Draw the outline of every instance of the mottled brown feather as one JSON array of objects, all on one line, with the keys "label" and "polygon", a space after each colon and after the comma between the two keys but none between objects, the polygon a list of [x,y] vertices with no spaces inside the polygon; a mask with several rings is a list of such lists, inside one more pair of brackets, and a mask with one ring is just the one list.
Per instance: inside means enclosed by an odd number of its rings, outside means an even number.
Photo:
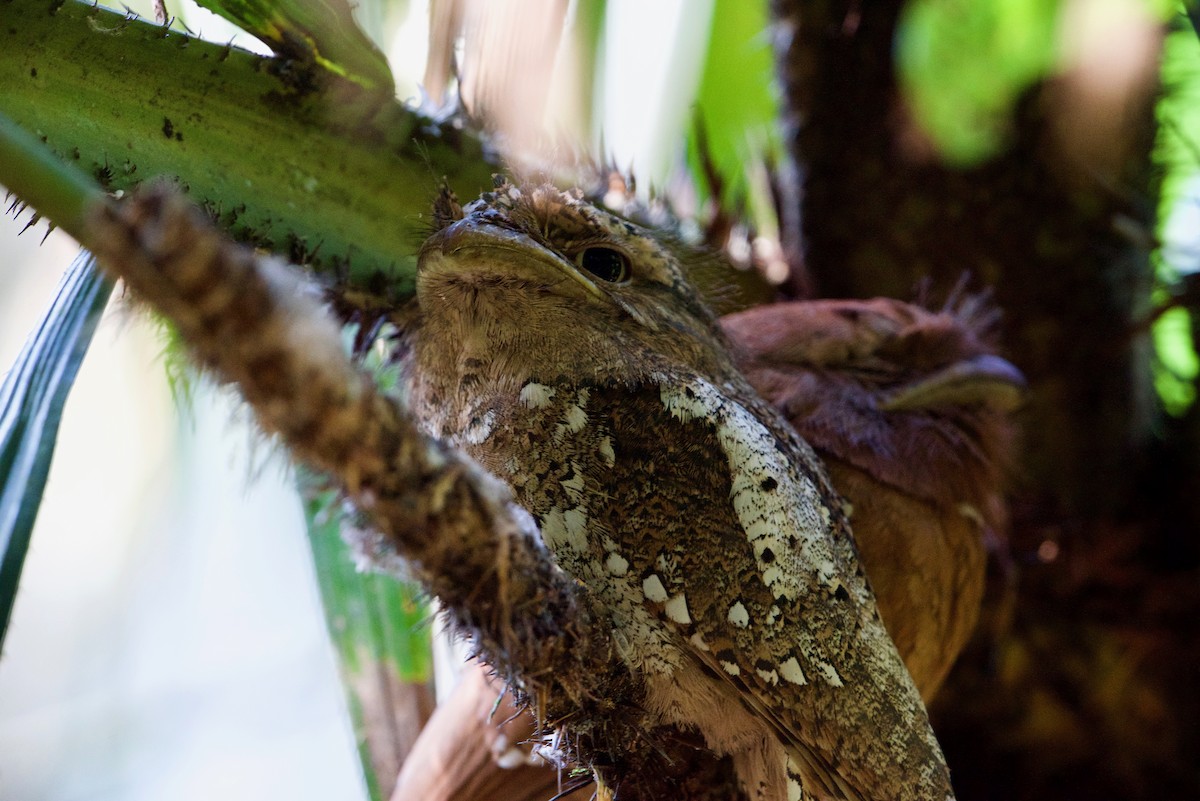
[{"label": "mottled brown feather", "polygon": [[[952,796],[947,772],[919,697],[880,621],[836,494],[812,451],[770,405],[760,399],[733,366],[724,337],[673,256],[644,231],[549,187],[504,187],[465,208],[465,217],[436,234],[423,248],[417,289],[421,312],[411,330],[410,398],[432,434],[451,439],[506,482],[536,518],[561,567],[588,586],[601,614],[613,620],[622,657],[641,683],[646,729],[669,725],[701,732],[715,752],[732,756],[748,793],[763,801],[787,798],[784,755],[793,755],[813,798],[945,799]],[[618,250],[631,264],[629,280],[610,282],[589,277],[576,266],[580,254],[592,246]]]}]

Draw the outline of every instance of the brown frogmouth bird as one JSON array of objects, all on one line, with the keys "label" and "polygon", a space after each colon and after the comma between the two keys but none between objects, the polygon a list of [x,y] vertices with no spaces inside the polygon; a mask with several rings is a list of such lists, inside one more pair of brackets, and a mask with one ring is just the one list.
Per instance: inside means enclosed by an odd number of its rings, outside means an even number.
[{"label": "brown frogmouth bird", "polygon": [[[970,295],[933,310],[891,299],[805,301],[761,306],[720,318],[738,364],[755,390],[779,410],[820,455],[838,492],[850,503],[854,536],[884,622],[925,702],[930,701],[975,626],[985,586],[985,550],[998,549],[1005,525],[1003,487],[1015,427],[1008,413],[1021,400],[1023,378],[1013,366],[996,355],[989,339],[997,317],[986,301]],[[433,801],[462,801],[473,798],[543,801],[557,792],[557,775],[520,745],[533,735],[533,718],[506,706],[495,712],[494,702],[502,690],[482,669],[472,670],[455,690],[453,702],[432,717],[396,787],[395,801],[418,797]]]},{"label": "brown frogmouth bird", "polygon": [[953,796],[946,767],[916,689],[880,620],[838,497],[810,446],[747,383],[728,354],[726,338],[674,256],[646,231],[553,188],[503,185],[463,209],[444,198],[437,215],[440,228],[422,248],[417,283],[418,312],[409,329],[409,402],[433,435],[452,441],[511,486],[518,501],[533,514],[561,569],[588,587],[597,609],[613,626],[620,657],[639,683],[640,713],[648,730],[665,725],[700,733],[711,751],[730,756],[747,798],[762,801],[807,797],[821,799],[945,799]]}]

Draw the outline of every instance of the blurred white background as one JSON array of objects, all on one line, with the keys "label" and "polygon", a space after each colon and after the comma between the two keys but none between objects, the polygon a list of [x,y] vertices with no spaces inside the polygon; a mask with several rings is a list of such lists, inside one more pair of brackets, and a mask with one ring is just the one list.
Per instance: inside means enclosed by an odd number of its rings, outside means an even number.
[{"label": "blurred white background", "polygon": [[[299,506],[282,460],[260,446],[227,395],[201,384],[192,412],[176,413],[165,382],[159,332],[116,297],[105,315],[67,404],[57,449],[0,666],[0,797],[8,801],[76,801],[176,799],[362,799],[357,758],[318,601]],[[6,216],[0,226],[0,359],[8,366],[49,302],[59,275],[75,254],[74,242],[59,234],[38,249],[43,227],[14,238],[19,225]]]}]

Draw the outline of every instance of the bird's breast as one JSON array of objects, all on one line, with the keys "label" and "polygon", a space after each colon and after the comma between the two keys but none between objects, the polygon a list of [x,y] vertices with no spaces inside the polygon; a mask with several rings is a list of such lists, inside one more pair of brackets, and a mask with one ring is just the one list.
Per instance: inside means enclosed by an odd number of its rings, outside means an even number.
[{"label": "bird's breast", "polygon": [[682,510],[672,508],[654,488],[665,471],[663,437],[652,436],[622,437],[623,421],[632,415],[653,426],[647,414],[635,412],[641,393],[616,384],[575,385],[527,381],[512,394],[482,397],[459,415],[460,426],[454,438],[474,458],[510,485],[517,499],[538,521],[542,536],[562,569],[587,586],[601,613],[612,620],[621,657],[639,674],[670,675],[682,663],[678,634],[652,611],[654,602],[666,603],[677,621],[688,621],[687,601],[679,591],[674,599],[668,595],[668,587],[682,584],[678,560],[673,554],[674,524]]}]

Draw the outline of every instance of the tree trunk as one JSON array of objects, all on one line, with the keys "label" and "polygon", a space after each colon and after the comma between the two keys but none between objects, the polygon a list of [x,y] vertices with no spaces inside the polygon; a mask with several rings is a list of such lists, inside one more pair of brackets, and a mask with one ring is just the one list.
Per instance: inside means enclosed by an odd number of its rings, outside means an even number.
[{"label": "tree trunk", "polygon": [[944,299],[966,272],[972,286],[991,287],[1004,314],[1003,348],[1029,379],[1022,457],[1014,472],[1010,553],[1020,573],[999,568],[985,625],[932,711],[961,799],[1075,797],[1195,797],[1200,790],[1198,743],[1197,548],[1196,414],[1181,422],[1164,422],[1151,388],[1150,349],[1143,320],[1150,314],[1152,216],[1157,191],[1149,155],[1154,133],[1152,97],[1130,110],[1137,136],[1114,170],[1098,170],[1057,147],[1051,116],[1056,85],[1040,84],[1022,98],[1006,149],[972,169],[957,169],[914,156],[907,142],[891,47],[903,2],[775,0],[777,63],[785,100],[784,135],[796,170],[791,183],[799,208],[789,232],[792,253],[802,253],[805,282],[830,297],[911,296],[921,286],[927,299]]}]

